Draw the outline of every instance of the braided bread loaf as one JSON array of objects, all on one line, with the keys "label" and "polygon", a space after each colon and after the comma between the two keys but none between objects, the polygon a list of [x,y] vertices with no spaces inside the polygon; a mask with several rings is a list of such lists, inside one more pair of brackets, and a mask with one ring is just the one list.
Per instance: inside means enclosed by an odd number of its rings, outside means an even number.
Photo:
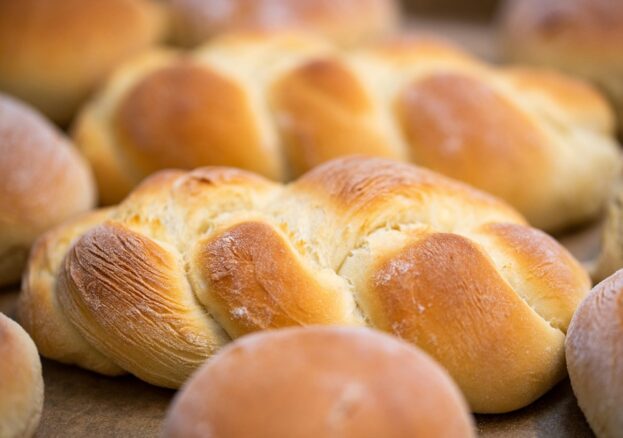
[{"label": "braided bread loaf", "polygon": [[492,197],[428,171],[388,160],[354,157],[330,161],[285,187],[244,171],[226,168],[203,168],[191,172],[163,171],[147,179],[116,209],[89,214],[43,236],[32,251],[19,305],[20,319],[45,356],[112,375],[127,371],[158,386],[177,387],[206,359],[229,340],[253,331],[288,326],[319,324],[370,326],[395,334],[420,346],[445,366],[463,390],[474,411],[501,412],[519,408],[536,399],[564,376],[564,344],[566,328],[576,307],[589,288],[587,275],[573,258],[549,236],[526,226],[522,216]]},{"label": "braided bread loaf", "polygon": [[151,52],[120,68],[97,97],[83,111],[74,130],[76,141],[93,164],[104,203],[117,203],[143,178],[157,169],[223,165],[240,167],[277,180],[288,180],[320,163],[339,156],[356,153],[411,161],[461,180],[507,200],[539,228],[556,229],[588,219],[599,211],[618,166],[618,152],[612,136],[613,117],[603,99],[585,84],[558,75],[534,70],[494,69],[453,48],[431,40],[402,40],[355,52],[340,53],[318,40],[292,34],[249,34],[227,36],[185,55],[164,51]]}]

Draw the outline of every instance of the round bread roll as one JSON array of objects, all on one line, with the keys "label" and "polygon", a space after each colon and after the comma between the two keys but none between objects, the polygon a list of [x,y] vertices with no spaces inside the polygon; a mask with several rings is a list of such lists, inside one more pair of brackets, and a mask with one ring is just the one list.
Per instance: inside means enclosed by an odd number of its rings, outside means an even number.
[{"label": "round bread roll", "polygon": [[68,123],[78,107],[103,77],[123,59],[156,41],[164,31],[164,17],[159,6],[146,0],[0,0],[0,90],[13,94],[35,106],[55,122],[62,124]]},{"label": "round bread roll", "polygon": [[506,6],[503,10],[501,23],[506,54],[512,60],[522,62],[554,67],[592,80],[604,90],[616,108],[619,116],[619,129],[623,131],[623,2],[619,0],[507,0]]},{"label": "round bread roll", "polygon": [[52,226],[79,212],[87,210],[94,205],[96,193],[95,185],[89,166],[78,152],[58,130],[31,108],[7,96],[0,94],[0,281],[0,285],[6,285],[19,280],[30,246],[38,235]]},{"label": "round bread roll", "polygon": [[39,423],[43,405],[43,382],[40,359],[35,345],[29,336],[20,326],[0,312],[0,437],[7,438],[18,438],[29,437],[33,435]]},{"label": "round bread roll", "polygon": [[599,437],[610,438],[621,437],[623,432],[623,269],[597,285],[580,305],[570,324],[566,344],[566,357],[571,383],[579,404],[595,434]]},{"label": "round bread roll", "polygon": [[185,45],[195,45],[203,42],[208,38],[220,33],[240,30],[277,28],[302,29],[323,35],[341,45],[352,45],[373,39],[389,32],[397,26],[399,14],[397,0],[211,0],[169,0],[173,17],[175,39]]},{"label": "round bread roll", "polygon": [[342,438],[389,437],[475,437],[472,420],[466,404],[456,386],[444,370],[420,350],[397,339],[368,329],[326,328],[288,329],[246,336],[227,347],[205,365],[187,382],[170,407],[163,431],[166,437],[292,437],[338,437]]}]

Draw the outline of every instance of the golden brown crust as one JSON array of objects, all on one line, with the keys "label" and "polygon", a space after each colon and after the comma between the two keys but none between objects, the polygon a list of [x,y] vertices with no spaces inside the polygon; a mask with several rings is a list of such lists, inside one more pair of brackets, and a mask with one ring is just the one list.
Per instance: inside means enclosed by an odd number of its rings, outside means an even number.
[{"label": "golden brown crust", "polygon": [[207,434],[234,438],[247,436],[268,437],[294,436],[301,437],[337,436],[344,437],[474,437],[473,422],[465,408],[465,404],[443,370],[418,350],[390,337],[371,330],[315,327],[307,329],[287,329],[248,336],[233,343],[196,374],[178,395],[168,413],[164,428],[164,437],[199,437]]},{"label": "golden brown crust", "polygon": [[397,38],[363,49],[341,53],[312,37],[285,32],[258,31],[224,36],[182,57],[160,52],[142,56],[120,68],[95,100],[85,110],[76,129],[76,139],[94,164],[104,202],[118,202],[129,188],[157,168],[195,166],[213,164],[242,166],[276,179],[287,179],[334,157],[356,153],[416,162],[503,197],[527,216],[530,223],[546,230],[559,230],[585,221],[599,214],[619,166],[619,154],[612,132],[613,115],[603,99],[587,85],[554,73],[527,69],[495,69],[444,43],[424,38]]},{"label": "golden brown crust", "polygon": [[223,3],[213,0],[196,1],[190,0],[170,0],[177,42],[187,45],[196,45],[219,33],[255,29],[301,29],[323,35],[343,45],[354,45],[390,32],[396,26],[398,17],[398,5],[396,0],[341,0],[338,4],[329,0],[233,0]]},{"label": "golden brown crust", "polygon": [[416,163],[471,184],[506,200],[527,214],[529,220],[533,220],[530,209],[543,192],[542,181],[547,179],[554,158],[546,146],[547,140],[532,121],[524,115],[523,111],[479,78],[461,74],[444,72],[429,75],[416,81],[404,89],[397,102],[396,111],[408,142],[410,158]]},{"label": "golden brown crust", "polygon": [[187,169],[208,165],[227,165],[252,170],[273,179],[281,179],[279,164],[274,154],[265,148],[245,90],[238,83],[207,67],[194,64],[189,60],[180,60],[173,64],[158,70],[141,79],[125,96],[119,106],[115,123],[124,153],[145,176],[157,170],[168,167]]},{"label": "golden brown crust", "polygon": [[58,278],[65,255],[80,236],[109,217],[112,211],[108,209],[85,213],[56,227],[39,237],[30,251],[28,268],[24,274],[17,309],[18,320],[36,343],[38,351],[44,356],[64,363],[73,364],[107,375],[115,375],[124,374],[123,370],[90,345],[67,319],[58,300],[57,293]]},{"label": "golden brown crust", "polygon": [[[497,259],[495,264],[505,278],[531,307],[552,326],[562,331],[566,332],[574,312],[584,297],[591,284],[586,272],[567,250],[543,232],[522,225],[497,223],[484,225],[479,231],[490,236],[494,240],[487,247],[490,255]],[[499,247],[502,251],[494,250]]]},{"label": "golden brown crust", "polygon": [[25,331],[16,323],[0,312],[0,437],[31,437],[37,429],[41,415],[43,404],[43,382],[40,359],[34,344]]},{"label": "golden brown crust", "polygon": [[571,383],[579,404],[596,436],[609,438],[619,436],[623,426],[622,408],[623,404],[623,363],[621,359],[623,352],[623,271],[619,271],[596,286],[582,303],[575,314],[569,328],[566,344],[566,355]]},{"label": "golden brown crust", "polygon": [[[496,412],[510,411],[526,405],[540,396],[564,376],[564,335],[551,327],[530,308],[501,277],[494,266],[481,249],[465,238],[454,234],[434,233],[417,237],[413,243],[403,247],[396,253],[386,254],[370,267],[367,286],[359,292],[359,302],[373,325],[414,343],[442,363],[464,391],[472,409],[478,412],[489,412],[493,405]],[[522,385],[508,385],[508,381],[522,381]],[[534,377],[527,382],[525,375]]]},{"label": "golden brown crust", "polygon": [[81,0],[24,0],[18,2],[6,1],[0,2],[0,88],[29,102],[55,121],[64,124],[68,123],[79,105],[110,70],[126,57],[136,53],[158,39],[162,33],[164,24],[162,12],[155,3],[144,0],[96,0],[86,3]]},{"label": "golden brown crust", "polygon": [[[571,313],[590,285],[578,263],[552,239],[527,227],[523,218],[504,203],[465,185],[411,165],[378,158],[346,157],[321,165],[286,187],[238,169],[204,168],[188,172],[168,170],[146,179],[110,216],[109,221],[85,233],[67,253],[58,281],[59,302],[65,315],[89,344],[122,368],[150,382],[171,388],[178,385],[223,343],[248,331],[307,324],[366,325],[393,332],[425,348],[451,372],[475,410],[482,412],[502,412],[526,405],[564,377],[564,331]],[[57,354],[62,356],[65,347],[59,342]]]},{"label": "golden brown crust", "polygon": [[20,277],[29,248],[39,234],[75,214],[91,208],[95,202],[95,189],[90,170],[87,164],[63,135],[31,108],[7,96],[0,94],[0,167],[0,259],[0,286],[16,282]]},{"label": "golden brown crust", "polygon": [[84,234],[69,251],[59,277],[59,299],[68,318],[84,335],[88,341],[122,367],[146,381],[166,387],[177,387],[208,357],[227,339],[197,304],[180,265],[180,261],[171,248],[165,248],[153,241],[120,225],[105,223]]},{"label": "golden brown crust", "polygon": [[399,154],[391,150],[372,122],[374,115],[374,106],[372,98],[363,87],[359,80],[349,68],[337,59],[322,59],[305,64],[284,76],[271,91],[272,106],[277,115],[277,125],[284,142],[285,153],[289,162],[292,176],[298,176],[321,163],[340,156],[359,154],[392,158],[400,158]]},{"label": "golden brown crust", "polygon": [[253,331],[294,326],[305,326],[314,324],[333,325],[348,325],[357,323],[353,313],[355,306],[346,284],[338,281],[339,277],[329,278],[317,268],[307,266],[288,241],[269,224],[255,221],[246,221],[218,233],[207,241],[199,243],[194,263],[199,271],[201,279],[207,283],[203,289],[197,291],[197,297],[206,307],[211,309],[217,320],[233,339]]}]

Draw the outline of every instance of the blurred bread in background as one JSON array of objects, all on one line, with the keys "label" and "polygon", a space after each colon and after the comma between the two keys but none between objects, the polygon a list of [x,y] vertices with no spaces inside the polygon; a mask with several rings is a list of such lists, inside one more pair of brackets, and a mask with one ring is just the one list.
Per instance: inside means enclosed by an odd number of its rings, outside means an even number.
[{"label": "blurred bread in background", "polygon": [[401,37],[355,50],[341,51],[322,40],[307,35],[279,32],[246,32],[219,37],[191,52],[152,51],[133,58],[118,68],[97,95],[82,110],[74,127],[74,140],[93,165],[103,203],[117,203],[148,174],[167,167],[188,169],[210,165],[237,166],[276,180],[289,180],[317,165],[337,157],[352,154],[364,154],[414,162],[499,196],[520,210],[534,226],[555,231],[591,219],[600,212],[619,167],[618,147],[613,134],[613,115],[605,100],[589,85],[564,75],[532,69],[503,69],[488,65],[452,46],[434,39]]},{"label": "blurred bread in background", "polygon": [[18,97],[36,107],[56,123],[67,125],[78,107],[100,81],[121,61],[159,39],[165,30],[165,16],[160,6],[147,0],[0,0],[0,90]]},{"label": "blurred bread in background", "polygon": [[297,29],[319,34],[341,45],[352,45],[373,39],[391,31],[397,26],[399,17],[398,0],[216,0],[168,0],[171,7],[174,37],[175,41],[185,45],[196,45],[215,35],[226,32],[255,29]]},{"label": "blurred bread in background", "polygon": [[32,243],[39,234],[75,214],[93,207],[96,197],[95,185],[89,166],[65,136],[33,109],[10,97],[0,94],[0,286],[18,281]]},{"label": "blurred bread in background", "polygon": [[552,67],[590,79],[605,91],[618,112],[619,130],[623,130],[623,1],[619,0],[507,0],[501,14],[501,29],[506,57],[512,61]]}]

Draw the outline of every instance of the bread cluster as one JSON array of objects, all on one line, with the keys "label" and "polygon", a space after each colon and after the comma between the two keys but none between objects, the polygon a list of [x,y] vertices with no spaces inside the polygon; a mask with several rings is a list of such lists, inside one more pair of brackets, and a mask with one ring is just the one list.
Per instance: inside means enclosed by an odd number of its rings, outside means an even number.
[{"label": "bread cluster", "polygon": [[38,235],[68,218],[94,206],[96,197],[95,183],[89,165],[65,136],[38,113],[31,108],[8,96],[0,94],[0,286],[16,283],[20,279],[31,245]]},{"label": "bread cluster", "polygon": [[455,49],[437,41],[409,38],[394,40],[364,49],[343,52],[314,38],[292,34],[259,32],[233,35],[218,39],[192,52],[152,51],[118,68],[103,89],[83,110],[74,129],[75,140],[93,165],[104,204],[118,202],[144,177],[160,168],[191,168],[207,165],[238,166],[276,180],[286,181],[331,158],[355,153],[409,161],[463,181],[498,196],[517,208],[534,225],[551,231],[587,220],[599,213],[620,163],[613,132],[613,117],[605,101],[588,85],[554,73],[527,69],[505,69],[488,66]]},{"label": "bread cluster", "polygon": [[565,333],[573,312],[590,287],[587,275],[567,251],[545,234],[527,226],[521,215],[494,198],[424,169],[384,159],[357,157],[329,161],[286,186],[242,170],[214,167],[189,171],[162,171],[147,179],[118,207],[78,218],[44,235],[32,251],[19,305],[20,319],[45,356],[110,375],[129,372],[150,383],[177,389],[204,361],[232,339],[255,331],[290,326],[325,325],[368,326],[392,333],[422,348],[449,371],[476,412],[505,412],[525,406],[565,376],[564,347]]},{"label": "bread cluster", "polygon": [[623,2],[616,0],[507,0],[501,19],[501,29],[507,57],[516,62],[535,64],[554,68],[592,80],[596,84],[605,92],[616,109],[618,115],[619,131],[623,131]]},{"label": "bread cluster", "polygon": [[414,437],[459,438],[475,436],[472,418],[458,389],[444,370],[419,350],[393,337],[365,329],[327,328],[314,327],[305,329],[294,328],[249,335],[229,345],[199,370],[184,386],[169,409],[164,428],[164,436],[189,438],[210,436],[236,438],[251,437],[334,437],[347,438]]},{"label": "bread cluster", "polygon": [[0,312],[0,436],[4,438],[27,438],[32,436],[35,432],[40,420],[43,404],[43,383],[40,359],[35,345],[28,335],[20,326]]}]

